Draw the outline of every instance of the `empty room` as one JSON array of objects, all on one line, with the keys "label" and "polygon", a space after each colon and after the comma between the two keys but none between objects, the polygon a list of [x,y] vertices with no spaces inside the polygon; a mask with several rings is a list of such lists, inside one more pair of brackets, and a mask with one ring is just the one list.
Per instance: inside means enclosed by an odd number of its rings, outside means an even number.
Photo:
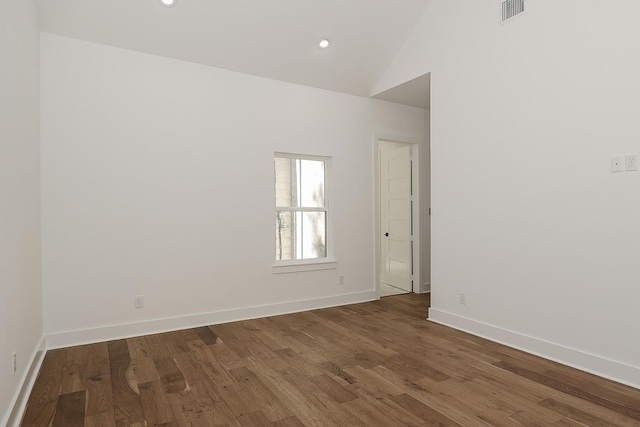
[{"label": "empty room", "polygon": [[39,0],[5,0],[0,17],[0,426],[543,426],[640,426],[640,119],[640,3],[632,0]]}]

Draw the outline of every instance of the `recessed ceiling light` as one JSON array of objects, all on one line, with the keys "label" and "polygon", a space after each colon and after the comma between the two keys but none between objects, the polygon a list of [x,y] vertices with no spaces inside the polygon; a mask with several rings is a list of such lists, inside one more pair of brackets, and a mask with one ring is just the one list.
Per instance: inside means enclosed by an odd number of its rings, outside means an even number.
[{"label": "recessed ceiling light", "polygon": [[161,3],[160,4],[166,7],[172,7],[176,5],[177,1],[178,0],[157,0]]},{"label": "recessed ceiling light", "polygon": [[322,49],[325,49],[329,47],[331,43],[330,39],[326,38],[324,38],[318,42],[318,47]]}]

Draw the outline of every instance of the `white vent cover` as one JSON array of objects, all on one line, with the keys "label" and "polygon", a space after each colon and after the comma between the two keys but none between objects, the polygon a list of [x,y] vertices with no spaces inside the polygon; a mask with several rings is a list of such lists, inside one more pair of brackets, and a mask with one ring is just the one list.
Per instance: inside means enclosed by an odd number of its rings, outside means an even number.
[{"label": "white vent cover", "polygon": [[503,23],[508,21],[523,13],[525,10],[525,0],[504,0],[501,5],[501,22]]}]

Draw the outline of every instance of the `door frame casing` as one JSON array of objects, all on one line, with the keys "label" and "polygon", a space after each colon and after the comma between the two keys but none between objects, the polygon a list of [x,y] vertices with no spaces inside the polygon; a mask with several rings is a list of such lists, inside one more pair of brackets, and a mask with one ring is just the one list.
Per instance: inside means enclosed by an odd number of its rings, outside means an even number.
[{"label": "door frame casing", "polygon": [[373,136],[374,140],[374,220],[375,233],[374,258],[375,290],[379,298],[380,292],[381,233],[380,196],[380,142],[388,142],[406,144],[411,145],[412,161],[412,191],[413,201],[412,205],[413,239],[412,244],[413,248],[412,265],[413,275],[412,288],[414,293],[422,293],[421,277],[420,246],[421,237],[420,230],[420,173],[421,169],[420,160],[420,152],[423,142],[421,138],[381,133],[376,132]]}]

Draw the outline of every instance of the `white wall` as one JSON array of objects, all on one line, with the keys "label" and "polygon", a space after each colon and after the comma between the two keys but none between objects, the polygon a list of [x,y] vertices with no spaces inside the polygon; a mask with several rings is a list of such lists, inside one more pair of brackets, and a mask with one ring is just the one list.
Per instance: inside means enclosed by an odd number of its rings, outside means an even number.
[{"label": "white wall", "polygon": [[[45,328],[52,346],[206,322],[375,298],[374,288],[373,159],[373,131],[423,137],[424,115],[420,109],[325,91],[51,35],[41,35],[42,81],[43,273]],[[271,268],[274,259],[273,158],[274,151],[332,156],[331,212],[333,219],[338,270],[273,275]],[[113,325],[134,323],[192,315],[184,323],[178,320],[109,328]],[[145,295],[145,309],[133,310],[133,296]],[[345,285],[338,285],[339,274],[345,275]],[[263,309],[235,310],[267,305]],[[219,313],[215,315],[193,316],[202,313]],[[88,328],[88,333],[70,332]]]},{"label": "white wall", "polygon": [[[434,0],[379,86],[380,91],[427,72],[432,72],[432,258],[433,318],[498,339],[640,387],[640,346],[636,338],[640,317],[640,220],[640,172],[610,173],[610,155],[640,152],[638,104],[640,97],[640,28],[637,24],[640,3],[630,0],[584,2],[544,0],[527,3],[527,14],[503,26],[498,21],[499,1]],[[458,304],[459,292],[467,293],[466,306]]]},{"label": "white wall", "polygon": [[424,134],[424,143],[421,148],[420,153],[421,172],[420,179],[420,201],[421,207],[420,230],[421,235],[420,244],[421,245],[420,252],[422,260],[420,277],[422,282],[421,291],[425,292],[429,292],[431,288],[431,218],[429,214],[429,209],[431,205],[431,166],[430,143],[430,111],[426,109],[423,113],[425,117]]},{"label": "white wall", "polygon": [[[3,2],[3,10],[0,14],[0,285],[0,425],[6,425],[11,407],[18,396],[18,392],[42,337],[42,295],[40,279],[40,208],[39,161],[39,92],[38,69],[38,33],[35,9],[31,1]],[[12,354],[15,350],[17,357],[17,372],[13,375]]]}]

